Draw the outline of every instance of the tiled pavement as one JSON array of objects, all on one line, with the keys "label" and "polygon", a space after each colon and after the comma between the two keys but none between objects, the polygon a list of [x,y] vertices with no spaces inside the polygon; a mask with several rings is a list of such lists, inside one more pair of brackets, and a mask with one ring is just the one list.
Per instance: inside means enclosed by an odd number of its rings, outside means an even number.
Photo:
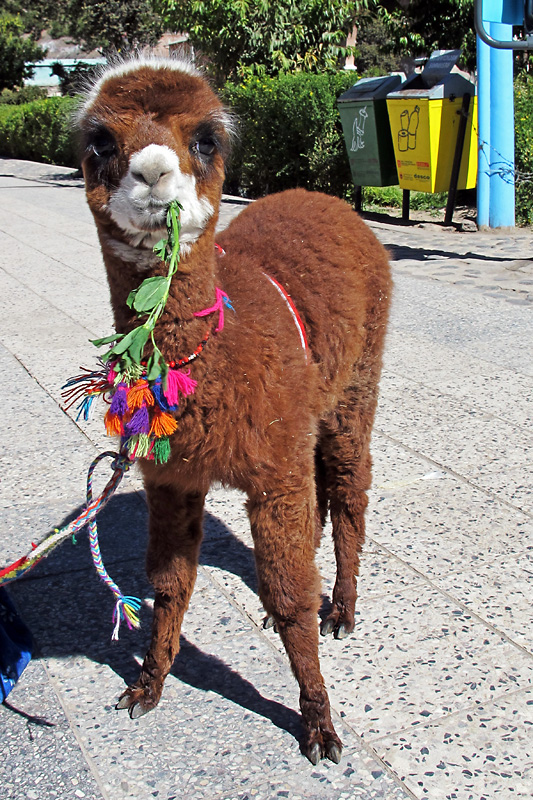
[{"label": "tiled pavement", "polygon": [[[85,536],[64,545],[9,591],[35,636],[38,652],[0,712],[0,795],[7,800],[170,798],[221,800],[420,798],[465,800],[529,798],[533,795],[533,639],[532,610],[533,540],[531,476],[533,400],[532,234],[528,231],[475,233],[429,223],[404,225],[372,216],[369,223],[394,256],[395,297],[373,445],[374,483],[368,513],[368,537],[361,569],[356,631],[348,640],[321,640],[321,662],[345,750],[341,764],[310,765],[298,752],[297,688],[275,633],[259,629],[262,613],[255,589],[252,546],[240,495],[216,488],[209,499],[199,579],[184,626],[183,645],[158,710],[135,722],[113,708],[125,681],[133,680],[149,636],[150,592],[143,570],[146,514],[139,478],[132,473],[102,515],[100,529],[106,566],[123,590],[146,598],[142,629],[110,643],[112,599],[93,572]],[[88,339],[105,333],[111,325],[107,288],[96,237],[80,183],[66,169],[0,159],[0,359],[2,419],[0,461],[0,564],[12,560],[83,504],[85,470],[96,453],[107,447],[100,420],[78,425],[60,407],[60,387],[66,377],[94,358]],[[318,557],[327,593],[334,577],[333,555],[327,534]],[[224,202],[221,219],[224,224],[241,206]]]}]

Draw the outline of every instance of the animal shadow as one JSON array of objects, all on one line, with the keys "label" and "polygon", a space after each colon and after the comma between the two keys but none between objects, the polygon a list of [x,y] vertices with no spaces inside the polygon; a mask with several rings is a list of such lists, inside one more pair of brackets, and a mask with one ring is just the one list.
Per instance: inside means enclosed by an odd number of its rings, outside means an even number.
[{"label": "animal shadow", "polygon": [[[65,542],[25,577],[9,586],[10,592],[34,639],[34,658],[83,656],[97,663],[108,666],[128,684],[137,680],[140,660],[149,646],[152,610],[145,602],[140,610],[141,628],[128,630],[123,623],[118,641],[111,641],[114,596],[96,574],[92,563],[86,531],[82,531],[76,535],[76,544]],[[105,568],[124,594],[144,598],[153,597],[153,591],[145,575],[144,559],[147,542],[147,510],[143,498],[134,492],[114,496],[98,517],[99,540]],[[254,713],[262,716],[299,739],[301,731],[301,718],[297,712],[262,696],[253,685],[216,656],[205,652],[182,636],[181,649],[170,673],[180,681],[202,691],[213,692]],[[254,552],[238,539],[224,523],[207,513],[204,520],[204,543],[200,563],[231,572],[256,592]],[[61,526],[75,517],[82,508],[75,510],[62,521]],[[24,710],[12,706],[12,712],[24,715]]]}]

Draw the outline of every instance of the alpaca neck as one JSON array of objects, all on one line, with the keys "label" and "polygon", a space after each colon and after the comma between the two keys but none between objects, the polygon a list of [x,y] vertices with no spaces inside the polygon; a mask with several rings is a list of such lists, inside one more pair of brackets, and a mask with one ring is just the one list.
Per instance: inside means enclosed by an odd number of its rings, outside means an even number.
[{"label": "alpaca neck", "polygon": [[[166,306],[154,332],[155,338],[165,357],[170,361],[193,352],[204,337],[210,321],[195,316],[195,312],[211,307],[215,301],[215,288],[217,284],[216,252],[214,241],[215,220],[213,220],[199,238],[183,253],[176,273],[173,277]],[[131,247],[118,239],[112,238],[107,231],[99,231],[107,271],[117,331],[124,332],[139,324],[139,318],[126,302],[131,291],[138,288],[146,278],[167,274],[167,266],[156,255],[145,249]]]}]

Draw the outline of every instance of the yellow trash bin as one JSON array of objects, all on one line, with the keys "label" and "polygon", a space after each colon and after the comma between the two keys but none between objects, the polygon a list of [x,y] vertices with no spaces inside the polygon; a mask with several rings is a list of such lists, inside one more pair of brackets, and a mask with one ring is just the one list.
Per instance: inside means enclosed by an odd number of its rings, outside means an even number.
[{"label": "yellow trash bin", "polygon": [[463,97],[467,92],[471,97],[459,177],[458,189],[475,188],[477,175],[477,99],[475,95],[475,84],[459,72],[450,72],[460,56],[460,51],[435,51],[421,73],[409,78],[400,89],[391,93],[386,97],[400,188],[433,193],[445,191],[449,189]]}]

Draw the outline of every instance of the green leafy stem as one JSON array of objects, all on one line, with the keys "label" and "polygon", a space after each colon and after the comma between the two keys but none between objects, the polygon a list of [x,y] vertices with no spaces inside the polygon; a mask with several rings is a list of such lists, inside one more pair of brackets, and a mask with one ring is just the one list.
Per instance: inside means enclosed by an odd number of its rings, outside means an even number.
[{"label": "green leafy stem", "polygon": [[177,271],[180,258],[180,212],[183,206],[175,199],[169,205],[166,217],[167,237],[162,239],[154,246],[153,250],[169,268],[166,276],[156,276],[145,279],[139,287],[131,291],[126,301],[128,306],[136,311],[138,316],[147,315],[145,322],[126,334],[118,333],[91,342],[98,347],[108,344],[114,345],[102,358],[103,361],[118,360],[121,366],[121,371],[140,366],[145,346],[150,338],[154,348],[146,366],[146,376],[148,380],[154,380],[160,375],[164,378],[168,371],[168,367],[154,339],[154,331],[157,321],[163,312],[168,299],[172,278]]}]

